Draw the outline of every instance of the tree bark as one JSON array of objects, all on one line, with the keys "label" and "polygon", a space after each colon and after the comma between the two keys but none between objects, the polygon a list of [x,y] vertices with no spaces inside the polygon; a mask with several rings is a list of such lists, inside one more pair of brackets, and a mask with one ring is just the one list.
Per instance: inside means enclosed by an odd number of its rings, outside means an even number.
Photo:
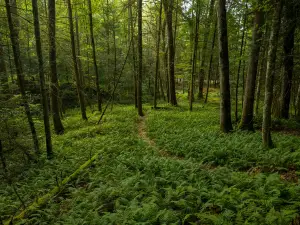
[{"label": "tree bark", "polygon": [[202,50],[201,52],[202,54],[201,56],[200,69],[198,81],[198,99],[202,99],[204,97],[203,94],[203,90],[205,74],[205,70],[204,69],[206,61],[206,57],[208,41],[210,31],[210,27],[212,22],[213,14],[214,10],[215,0],[210,0],[210,5],[209,12],[206,23],[205,28],[204,34],[204,38]]},{"label": "tree bark", "polygon": [[89,20],[90,34],[92,49],[93,60],[95,76],[95,80],[97,96],[97,101],[98,111],[101,111],[102,109],[102,98],[99,83],[99,75],[97,63],[96,56],[96,52],[94,36],[93,26],[92,9],[91,0],[88,0],[89,16]]},{"label": "tree bark", "polygon": [[245,35],[246,28],[246,24],[248,16],[247,4],[246,3],[246,8],[244,13],[243,24],[242,40],[240,48],[240,57],[238,67],[237,79],[236,83],[235,98],[235,117],[237,123],[239,119],[238,116],[238,92],[240,81],[240,74],[242,61],[242,57],[244,52]]},{"label": "tree bark", "polygon": [[143,116],[142,101],[142,80],[143,64],[143,60],[142,37],[142,0],[138,0],[138,67],[137,86],[137,98],[138,114],[139,116]]},{"label": "tree bark", "polygon": [[4,56],[5,57],[2,39],[2,35],[0,32],[0,86],[0,93],[7,93],[7,92],[9,89],[8,80],[8,76],[6,68],[5,60]]},{"label": "tree bark", "polygon": [[48,22],[49,44],[49,58],[51,82],[51,106],[53,121],[55,132],[57,134],[63,134],[64,132],[64,128],[62,122],[61,122],[59,106],[59,87],[57,73],[56,52],[56,11],[55,0],[48,0],[48,16],[49,14]]},{"label": "tree bark", "polygon": [[192,64],[192,68],[190,81],[189,94],[189,110],[192,111],[194,98],[194,84],[195,74],[197,63],[197,55],[198,47],[199,31],[200,13],[200,4],[198,0],[196,0],[196,18],[195,25],[194,38],[193,49]]},{"label": "tree bark", "polygon": [[283,46],[284,52],[284,73],[281,94],[281,99],[280,97],[281,102],[280,117],[283,118],[288,119],[289,115],[291,95],[292,82],[293,76],[294,62],[294,58],[293,54],[295,37],[296,23],[296,7],[293,1],[286,1],[286,5],[284,13],[285,25],[284,42]]},{"label": "tree bark", "polygon": [[173,22],[172,16],[173,12],[173,0],[163,0],[163,2],[166,18],[167,27],[168,41],[168,65],[169,69],[168,74],[169,72],[169,89],[170,101],[171,105],[176,106],[177,104],[176,94],[175,85],[175,51],[174,47],[173,30],[172,26]]},{"label": "tree bark", "polygon": [[218,17],[218,21],[219,43],[219,50],[220,72],[220,93],[221,97],[220,104],[220,127],[221,131],[226,133],[231,131],[233,129],[232,125],[231,116],[231,105],[230,92],[229,69],[229,61],[228,44],[227,25],[226,4],[226,0],[219,0]]},{"label": "tree bark", "polygon": [[273,12],[272,30],[269,42],[268,63],[267,67],[265,87],[265,94],[264,107],[263,116],[262,131],[262,135],[263,145],[267,148],[273,147],[273,143],[271,137],[271,110],[273,98],[273,90],[274,78],[276,66],[276,54],[278,42],[280,27],[282,7],[282,0],[278,0],[273,4],[275,4]]},{"label": "tree bark", "polygon": [[33,120],[31,115],[30,108],[27,98],[24,85],[24,80],[23,69],[20,52],[18,28],[15,28],[15,25],[18,25],[17,18],[12,19],[12,13],[11,6],[15,7],[14,12],[17,12],[16,4],[11,4],[9,0],[5,0],[5,5],[7,14],[8,24],[10,32],[10,37],[13,50],[15,64],[16,68],[18,83],[19,88],[21,93],[22,99],[23,104],[27,118],[30,128],[34,145],[35,152],[39,154],[39,145],[36,131]]},{"label": "tree bark", "polygon": [[156,59],[155,72],[155,76],[154,93],[154,109],[158,108],[157,107],[157,102],[158,86],[158,79],[159,73],[160,59],[159,55],[160,51],[160,40],[162,21],[162,1],[164,0],[161,0],[160,3],[159,13],[158,26],[157,36],[156,51]]},{"label": "tree bark", "polygon": [[81,115],[83,120],[87,120],[85,105],[84,100],[83,91],[81,86],[79,70],[77,60],[76,53],[76,49],[74,33],[73,16],[72,11],[71,0],[67,0],[68,8],[69,26],[71,42],[72,57],[73,59],[74,69],[76,81],[76,86],[78,94],[81,112]]},{"label": "tree bark", "polygon": [[40,28],[39,16],[38,5],[37,0],[32,0],[32,7],[34,23],[34,27],[36,43],[36,50],[38,59],[39,69],[40,87],[42,99],[44,128],[46,138],[46,142],[47,158],[51,158],[53,154],[51,137],[51,133],[49,119],[48,99],[46,90],[45,85],[44,63],[42,51]]},{"label": "tree bark", "polygon": [[256,4],[254,24],[252,34],[252,44],[249,63],[244,96],[244,100],[242,116],[240,126],[239,124],[240,129],[253,131],[253,118],[254,108],[255,90],[257,74],[257,70],[259,59],[260,50],[263,31],[262,30],[263,20],[264,14],[261,8],[262,0],[257,0]]}]

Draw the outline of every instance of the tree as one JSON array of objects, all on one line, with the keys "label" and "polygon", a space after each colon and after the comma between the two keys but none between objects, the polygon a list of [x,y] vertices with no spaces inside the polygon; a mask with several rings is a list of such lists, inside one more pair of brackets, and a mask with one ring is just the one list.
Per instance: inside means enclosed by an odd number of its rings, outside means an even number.
[{"label": "tree", "polygon": [[276,52],[277,50],[280,27],[282,7],[282,0],[276,0],[273,11],[272,27],[269,43],[268,62],[267,67],[265,87],[265,94],[264,107],[263,116],[262,131],[262,135],[263,145],[267,148],[273,147],[273,143],[271,137],[271,110],[273,98],[273,88],[274,80],[276,65]]},{"label": "tree", "polygon": [[173,0],[163,0],[164,9],[165,13],[167,26],[168,42],[168,64],[169,70],[168,68],[169,82],[169,93],[170,101],[171,105],[176,106],[177,104],[176,94],[175,85],[175,52],[173,34],[173,15],[172,17],[173,11]]},{"label": "tree", "polygon": [[210,0],[210,3],[209,12],[205,26],[204,35],[203,45],[201,53],[202,53],[201,57],[200,66],[200,70],[198,82],[199,82],[198,89],[198,99],[202,99],[204,97],[203,94],[204,79],[205,77],[204,69],[206,61],[207,48],[209,35],[210,29],[211,24],[213,20],[213,14],[214,10],[215,0]]},{"label": "tree", "polygon": [[55,132],[57,134],[63,134],[64,132],[64,128],[62,122],[61,122],[59,106],[59,87],[57,73],[56,51],[56,5],[55,0],[48,0],[48,26],[49,48],[49,62],[50,68],[51,86],[50,84],[51,92],[51,106],[53,121]]},{"label": "tree", "polygon": [[138,0],[138,67],[137,86],[137,100],[138,112],[139,116],[143,116],[142,101],[142,81],[143,63],[143,58],[142,39],[142,0]]},{"label": "tree", "polygon": [[85,105],[84,101],[84,97],[82,87],[79,70],[78,63],[77,64],[76,49],[74,33],[73,16],[72,9],[71,0],[67,0],[68,10],[69,25],[71,42],[72,57],[73,61],[75,75],[76,81],[76,86],[79,99],[80,106],[82,119],[85,120],[87,120]]},{"label": "tree", "polygon": [[99,75],[97,63],[96,54],[96,50],[94,36],[93,19],[92,9],[91,0],[88,0],[89,16],[89,20],[90,36],[92,48],[93,56],[93,60],[95,76],[96,89],[97,93],[97,99],[98,111],[101,111],[102,109],[102,98],[99,83]]},{"label": "tree", "polygon": [[281,102],[280,117],[287,119],[289,118],[289,114],[291,95],[292,81],[293,77],[294,61],[294,57],[293,55],[295,38],[296,22],[296,13],[297,5],[296,1],[291,0],[289,1],[285,1],[284,20],[285,24],[284,39],[283,47],[284,51],[284,73],[282,85],[281,96]]},{"label": "tree", "polygon": [[18,26],[17,18],[12,19],[12,12],[11,7],[14,7],[14,12],[17,13],[17,6],[15,1],[10,2],[10,0],[5,0],[5,4],[7,15],[8,22],[10,33],[10,38],[13,49],[13,52],[16,70],[17,74],[18,84],[22,98],[22,100],[25,111],[31,132],[34,145],[35,152],[39,154],[39,145],[36,131],[35,127],[30,110],[30,107],[27,98],[26,91],[25,93],[24,81],[23,68],[21,58],[19,40],[19,34],[18,29],[14,27],[16,25]]},{"label": "tree", "polygon": [[232,131],[231,110],[230,88],[229,75],[229,63],[228,42],[227,27],[226,4],[226,0],[219,0],[218,15],[218,22],[219,44],[219,50],[220,72],[220,93],[221,97],[220,102],[220,127],[221,131],[226,133]]},{"label": "tree", "polygon": [[158,85],[158,78],[159,72],[160,56],[159,58],[160,43],[162,20],[162,1],[164,0],[160,0],[159,14],[158,25],[157,37],[156,50],[156,55],[155,72],[155,76],[154,93],[154,108],[157,108],[157,103]]},{"label": "tree", "polygon": [[8,76],[5,63],[5,55],[4,51],[3,44],[2,34],[0,32],[0,84],[1,82],[0,90],[0,94],[1,92],[5,93],[7,92],[9,88],[8,83]]},{"label": "tree", "polygon": [[43,56],[42,52],[41,39],[40,31],[39,14],[37,0],[32,0],[32,9],[34,22],[34,26],[36,43],[36,50],[38,59],[39,69],[39,73],[40,87],[42,99],[44,128],[46,139],[46,146],[47,154],[48,158],[51,158],[53,154],[52,148],[51,133],[49,119],[48,99],[46,90],[45,85],[44,64]]},{"label": "tree", "polygon": [[263,18],[264,15],[261,7],[263,0],[257,0],[256,4],[254,24],[253,28],[252,37],[251,50],[247,76],[246,80],[246,84],[244,96],[244,100],[242,116],[240,125],[240,129],[253,130],[253,122],[254,104],[255,90],[257,73],[257,69],[259,60],[259,56],[260,50],[263,31],[262,32]]}]

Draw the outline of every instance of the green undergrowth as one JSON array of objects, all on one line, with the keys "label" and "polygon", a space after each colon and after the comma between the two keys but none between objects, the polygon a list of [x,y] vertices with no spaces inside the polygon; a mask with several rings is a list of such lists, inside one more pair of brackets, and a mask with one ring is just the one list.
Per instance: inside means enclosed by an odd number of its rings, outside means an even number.
[{"label": "green undergrowth", "polygon": [[[88,122],[81,122],[76,110],[69,112],[65,120],[67,130],[65,135],[54,138],[56,157],[51,161],[44,160],[40,164],[31,166],[23,177],[19,189],[23,196],[28,196],[27,191],[43,193],[56,184],[55,175],[63,171],[63,176],[67,175],[96,152],[100,152],[98,159],[45,206],[20,222],[20,224],[215,224],[289,224],[298,216],[300,208],[300,187],[297,183],[283,178],[283,174],[298,169],[300,140],[294,136],[277,133],[273,135],[277,148],[270,150],[262,149],[260,133],[236,132],[225,134],[219,133],[217,96],[212,96],[212,102],[207,104],[195,103],[193,112],[189,112],[183,95],[177,108],[164,105],[158,110],[152,110],[150,106],[145,106],[147,132],[158,148],[182,158],[163,156],[154,148],[148,145],[138,134],[139,119],[134,107],[116,106],[112,112],[108,112],[101,126],[94,125],[99,116],[91,117]],[[20,203],[14,198],[10,197],[1,201],[1,204],[14,204],[13,209]],[[7,207],[5,212],[14,211]]]}]

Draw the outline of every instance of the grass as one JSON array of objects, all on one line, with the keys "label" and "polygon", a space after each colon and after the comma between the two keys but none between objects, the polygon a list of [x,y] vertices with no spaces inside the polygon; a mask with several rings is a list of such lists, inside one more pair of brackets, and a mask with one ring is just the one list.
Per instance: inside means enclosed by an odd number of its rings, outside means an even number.
[{"label": "grass", "polygon": [[[197,224],[289,224],[298,217],[300,206],[300,187],[297,182],[300,158],[300,137],[280,133],[272,134],[277,147],[271,150],[262,149],[260,132],[251,133],[245,132],[234,132],[230,134],[219,133],[218,116],[219,108],[218,97],[212,93],[211,102],[207,104],[196,103],[193,112],[189,112],[185,100],[186,96],[181,96],[180,107],[171,107],[166,105],[160,110],[151,110],[151,106],[146,106],[146,133],[152,141],[151,145],[138,134],[140,122],[133,107],[116,105],[113,111],[108,113],[100,127],[95,125],[98,116],[91,117],[87,123],[81,121],[77,110],[69,111],[64,122],[66,129],[66,135],[54,137],[55,160],[49,161],[44,159],[28,168],[16,178],[20,194],[27,203],[34,196],[43,194],[56,184],[56,175],[64,177],[70,174],[96,152],[100,152],[100,156],[89,169],[84,171],[44,207],[32,214],[21,222],[27,224]],[[8,184],[0,183],[1,192],[0,202],[1,215],[11,215],[20,204]],[[161,154],[159,150],[169,153]],[[294,179],[288,179],[292,174]]]}]

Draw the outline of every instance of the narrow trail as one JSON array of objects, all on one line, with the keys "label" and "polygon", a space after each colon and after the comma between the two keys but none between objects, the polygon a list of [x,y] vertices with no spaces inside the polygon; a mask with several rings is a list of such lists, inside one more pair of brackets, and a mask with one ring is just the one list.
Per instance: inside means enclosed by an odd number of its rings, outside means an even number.
[{"label": "narrow trail", "polygon": [[156,144],[154,141],[155,140],[150,139],[147,133],[146,129],[146,125],[145,120],[146,122],[146,117],[144,116],[145,117],[140,117],[138,123],[138,134],[141,139],[155,150],[158,152],[161,157],[163,157],[178,160],[185,160],[185,158],[184,157],[180,157],[173,154],[165,150],[160,149]]}]

